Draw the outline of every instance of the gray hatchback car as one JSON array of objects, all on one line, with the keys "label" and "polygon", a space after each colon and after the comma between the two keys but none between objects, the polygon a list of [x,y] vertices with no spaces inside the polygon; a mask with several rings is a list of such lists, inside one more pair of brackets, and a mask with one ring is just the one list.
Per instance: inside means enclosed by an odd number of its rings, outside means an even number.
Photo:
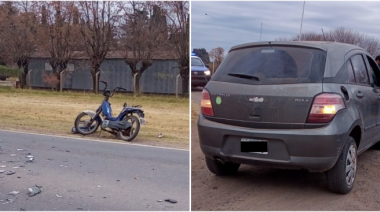
[{"label": "gray hatchback car", "polygon": [[380,140],[380,71],[371,55],[362,48],[352,45],[334,42],[305,42],[293,41],[291,42],[262,42],[239,45],[232,48],[210,81],[203,90],[201,104],[201,112],[198,122],[198,129],[201,149],[205,156],[208,169],[216,175],[228,175],[237,172],[240,164],[258,165],[290,169],[305,169],[311,172],[326,172],[328,186],[331,191],[344,194],[350,192],[355,182],[357,165],[357,156],[375,144]]}]

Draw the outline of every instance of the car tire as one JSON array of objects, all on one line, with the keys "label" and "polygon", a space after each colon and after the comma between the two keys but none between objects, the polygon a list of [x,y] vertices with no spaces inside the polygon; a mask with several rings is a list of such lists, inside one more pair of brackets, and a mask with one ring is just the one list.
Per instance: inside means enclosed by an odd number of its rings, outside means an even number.
[{"label": "car tire", "polygon": [[343,149],[334,167],[326,172],[327,181],[329,190],[333,192],[341,194],[345,194],[349,193],[352,189],[356,178],[357,162],[357,149],[355,141],[352,137],[348,137],[346,144]]},{"label": "car tire", "polygon": [[210,172],[211,172],[216,175],[220,176],[224,176],[231,175],[237,172],[240,166],[240,164],[233,163],[227,162],[223,164],[220,162],[207,157],[204,159],[206,160],[206,164]]}]

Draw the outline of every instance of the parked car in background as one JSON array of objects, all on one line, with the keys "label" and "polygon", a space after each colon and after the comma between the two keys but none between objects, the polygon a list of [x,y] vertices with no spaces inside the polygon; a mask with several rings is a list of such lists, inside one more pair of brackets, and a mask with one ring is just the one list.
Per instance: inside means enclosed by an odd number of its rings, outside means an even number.
[{"label": "parked car in background", "polygon": [[216,175],[229,175],[238,171],[240,164],[246,164],[291,169],[305,169],[311,172],[326,172],[328,188],[334,192],[344,194],[349,193],[353,187],[356,178],[358,155],[377,143],[380,139],[380,71],[372,56],[362,48],[352,45],[334,42],[293,42],[262,42],[239,45],[232,48],[210,81],[204,88],[201,103],[201,112],[198,123],[200,146],[206,157],[206,163],[209,170]]},{"label": "parked car in background", "polygon": [[204,87],[208,82],[211,78],[211,73],[209,69],[208,68],[199,57],[195,56],[191,56],[191,86],[195,87],[200,86]]}]

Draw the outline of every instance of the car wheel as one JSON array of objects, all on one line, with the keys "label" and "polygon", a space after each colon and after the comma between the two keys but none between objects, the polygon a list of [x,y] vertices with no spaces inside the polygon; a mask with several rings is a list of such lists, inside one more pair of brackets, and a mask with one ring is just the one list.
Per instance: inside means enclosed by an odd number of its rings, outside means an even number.
[{"label": "car wheel", "polygon": [[328,188],[332,191],[336,193],[345,194],[349,193],[352,189],[356,178],[357,162],[357,149],[355,141],[352,137],[348,137],[347,142],[342,151],[336,163],[333,168],[326,172],[327,178]]},{"label": "car wheel", "polygon": [[204,159],[206,160],[206,164],[210,172],[214,173],[215,175],[222,176],[231,175],[235,173],[236,173],[240,166],[240,164],[233,163],[227,162],[223,164],[220,162],[216,160],[211,159],[207,157]]}]

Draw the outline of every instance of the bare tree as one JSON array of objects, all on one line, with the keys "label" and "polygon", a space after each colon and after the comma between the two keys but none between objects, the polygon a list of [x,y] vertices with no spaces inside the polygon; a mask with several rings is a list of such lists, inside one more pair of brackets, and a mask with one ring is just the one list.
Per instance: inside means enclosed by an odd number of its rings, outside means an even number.
[{"label": "bare tree", "polygon": [[215,65],[216,67],[212,70],[216,70],[219,66],[223,60],[224,58],[224,54],[225,50],[221,47],[216,47],[218,48],[212,49],[209,53],[210,57],[215,61]]},{"label": "bare tree", "polygon": [[67,67],[68,62],[75,56],[75,49],[78,43],[79,29],[79,25],[74,23],[75,8],[74,2],[52,1],[54,2],[43,2],[40,10],[43,15],[41,19],[41,24],[38,29],[38,37],[37,41],[42,52],[48,52],[50,56],[49,63],[51,65],[53,72],[57,79],[57,90],[59,90],[61,82],[60,75]]},{"label": "bare tree", "polygon": [[8,66],[18,66],[18,68],[23,69],[23,73],[20,77],[20,83],[23,88],[26,84],[26,76],[29,70],[28,71],[29,60],[36,49],[35,40],[36,26],[38,22],[35,13],[33,13],[33,5],[28,2],[2,2],[0,6],[0,45],[3,49],[0,53],[2,59],[6,62]]},{"label": "bare tree", "polygon": [[[380,41],[374,38],[351,29],[347,29],[343,27],[339,27],[324,33],[309,32],[302,35],[302,41],[323,41],[338,42],[356,45],[366,50],[373,56],[377,56],[380,52]],[[298,36],[294,36],[291,40],[298,40]],[[282,38],[278,38],[280,39],[275,40],[282,40]]]},{"label": "bare tree", "polygon": [[140,93],[140,79],[145,70],[151,66],[152,66],[152,60],[158,50],[162,50],[163,43],[166,41],[167,37],[166,18],[161,8],[154,2],[143,2],[131,1],[126,3],[124,2],[120,3],[120,9],[122,7],[124,24],[120,28],[119,39],[120,43],[119,45],[123,53],[125,61],[131,69],[132,77],[136,76],[135,87],[134,91],[136,94]]},{"label": "bare tree", "polygon": [[93,80],[93,88],[94,92],[97,92],[97,87],[96,75],[100,72],[100,67],[102,63],[110,49],[116,25],[118,21],[119,12],[119,8],[117,7],[116,2],[110,1],[80,1],[79,4],[79,12],[82,16],[81,17],[80,30],[82,37],[84,41],[84,46],[88,55],[91,60],[92,65],[91,72]]},{"label": "bare tree", "polygon": [[171,44],[170,46],[176,54],[178,58],[178,62],[180,69],[180,73],[182,80],[182,94],[184,95],[189,92],[189,57],[190,59],[189,51],[190,53],[189,44],[189,27],[190,23],[189,2],[187,1],[170,1],[165,3],[167,11],[167,16],[169,21],[168,25],[170,36],[170,40]]}]

